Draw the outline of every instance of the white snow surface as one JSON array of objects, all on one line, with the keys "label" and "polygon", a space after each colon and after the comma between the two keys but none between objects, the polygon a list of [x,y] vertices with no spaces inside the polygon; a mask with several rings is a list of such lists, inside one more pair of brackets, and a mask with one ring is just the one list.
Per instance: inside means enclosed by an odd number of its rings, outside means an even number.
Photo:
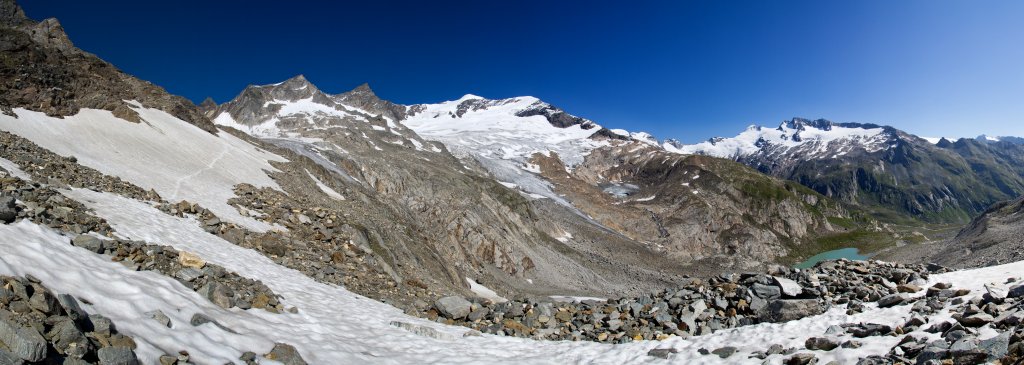
[{"label": "white snow surface", "polygon": [[[565,128],[552,126],[545,117],[540,115],[525,117],[516,116],[517,112],[544,104],[534,97],[521,97],[499,100],[488,100],[470,94],[458,100],[434,104],[421,105],[423,110],[401,122],[425,139],[441,142],[458,158],[472,157],[478,161],[499,180],[514,183],[528,193],[540,195],[565,204],[565,200],[553,192],[549,183],[540,177],[526,172],[539,173],[539,169],[527,162],[536,153],[547,155],[555,151],[568,168],[580,164],[590,151],[608,143],[589,139],[600,127],[584,129],[578,125]],[[458,113],[459,104],[466,103],[485,103],[484,107],[478,109],[470,108],[460,117]]]},{"label": "white snow surface", "polygon": [[28,139],[40,146],[57,154],[76,157],[79,163],[105,174],[119,177],[145,189],[153,189],[169,202],[187,200],[205,207],[222,219],[258,232],[263,232],[275,227],[242,215],[226,202],[234,196],[233,187],[241,183],[248,183],[258,187],[281,188],[264,171],[278,171],[268,161],[286,162],[283,158],[260,149],[224,131],[213,135],[160,110],[141,107],[138,103],[132,102],[144,122],[133,123],[114,117],[110,111],[83,109],[78,114],[60,119],[24,109],[15,109],[18,118],[0,114],[0,128]]},{"label": "white snow surface", "polygon": [[345,200],[344,196],[325,184],[321,181],[314,175],[307,170],[306,171],[307,175],[314,181],[318,188],[331,198],[338,200]]},{"label": "white snow surface", "polygon": [[[789,127],[784,122],[778,129],[752,125],[736,137],[728,138],[718,138],[696,144],[677,146],[667,143],[662,146],[666,151],[684,154],[699,154],[732,159],[756,154],[762,149],[761,145],[780,146],[787,149],[805,148],[810,157],[823,157],[834,148],[851,148],[855,146],[873,153],[886,147],[886,138],[883,128],[853,128],[833,126],[828,130],[820,129],[807,125],[801,130]],[[793,139],[794,134],[799,134],[799,141]]]},{"label": "white snow surface", "polygon": [[[67,293],[93,302],[85,310],[111,317],[123,333],[135,337],[143,363],[154,363],[159,354],[187,350],[200,363],[218,364],[235,361],[242,351],[267,352],[275,341],[293,344],[310,364],[372,363],[525,364],[619,364],[623,363],[734,364],[761,364],[761,360],[747,358],[751,352],[764,350],[772,344],[801,348],[807,337],[822,336],[829,325],[863,322],[898,325],[910,317],[910,305],[881,309],[870,306],[863,313],[850,316],[839,306],[823,314],[785,323],[748,326],[685,339],[674,337],[664,341],[644,341],[615,345],[586,342],[537,341],[488,335],[463,337],[466,328],[446,326],[409,316],[378,301],[356,295],[340,287],[318,283],[296,271],[279,266],[261,254],[231,244],[202,230],[196,220],[169,216],[146,204],[111,194],[78,189],[64,193],[86,204],[127,238],[168,245],[197,254],[204,259],[243,276],[261,280],[283,298],[284,305],[298,307],[298,314],[272,314],[256,310],[247,311],[219,309],[171,278],[150,272],[135,272],[119,264],[68,244],[68,239],[51,230],[26,221],[0,226],[0,275],[33,275],[57,293]],[[936,282],[952,282],[955,287],[971,289],[973,295],[982,295],[986,283],[1005,289],[1005,279],[1024,271],[1024,261],[993,267],[934,275],[926,285]],[[822,364],[833,360],[848,364],[864,356],[886,353],[900,338],[878,336],[860,339],[864,346],[858,349],[837,349],[829,352],[813,351]],[[239,334],[230,334],[211,325],[193,327],[187,324],[193,313],[203,312]],[[716,349],[726,346],[738,347],[739,352],[727,359],[699,355],[698,349]],[[421,336],[392,325],[392,320],[432,330],[437,336]],[[653,348],[675,348],[680,352],[666,361],[645,355]],[[159,309],[175,322],[170,330],[159,325],[146,314]],[[766,363],[779,365],[785,357],[774,354]],[[916,336],[934,336],[919,331]]]},{"label": "white snow surface", "polygon": [[0,157],[0,167],[7,171],[11,176],[17,177],[27,181],[31,181],[32,179],[30,175],[21,169],[19,165],[9,160]]},{"label": "white snow surface", "polygon": [[473,293],[482,298],[489,299],[496,302],[505,302],[508,300],[501,296],[491,289],[479,283],[473,279],[467,277],[466,280],[469,285],[470,285],[470,289]]}]

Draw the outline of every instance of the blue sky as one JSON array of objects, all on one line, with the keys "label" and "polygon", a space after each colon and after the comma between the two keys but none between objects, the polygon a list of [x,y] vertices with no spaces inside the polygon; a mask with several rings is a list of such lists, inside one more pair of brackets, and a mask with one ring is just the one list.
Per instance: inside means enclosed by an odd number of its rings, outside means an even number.
[{"label": "blue sky", "polygon": [[650,131],[660,138],[675,138],[688,142],[738,134],[748,124],[774,125],[793,116],[891,125],[924,136],[1024,135],[1024,2],[1018,1],[695,1],[567,2],[537,1],[489,2],[368,1],[351,4],[343,1],[108,1],[20,0],[30,18],[58,17],[77,46],[96,54],[128,72],[198,102],[209,95],[219,102],[230,100],[248,84],[266,84],[303,74],[325,91],[337,94],[367,81],[382,98],[406,104],[451,100],[470,93],[492,98],[532,95],[608,127]]}]

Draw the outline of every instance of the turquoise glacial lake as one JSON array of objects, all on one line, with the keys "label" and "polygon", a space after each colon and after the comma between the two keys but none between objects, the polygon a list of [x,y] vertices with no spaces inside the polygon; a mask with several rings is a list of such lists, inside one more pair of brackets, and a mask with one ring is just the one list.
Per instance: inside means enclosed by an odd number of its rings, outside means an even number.
[{"label": "turquoise glacial lake", "polygon": [[821,261],[834,260],[843,258],[851,260],[864,260],[870,257],[867,255],[860,254],[858,249],[854,248],[845,248],[824,252],[813,256],[795,266],[797,269],[805,269],[810,268]]}]

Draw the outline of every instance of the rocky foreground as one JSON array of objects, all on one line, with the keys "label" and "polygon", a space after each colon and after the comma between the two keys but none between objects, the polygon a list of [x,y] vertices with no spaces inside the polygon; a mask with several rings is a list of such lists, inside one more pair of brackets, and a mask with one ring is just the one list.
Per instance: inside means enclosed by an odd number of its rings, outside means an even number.
[{"label": "rocky foreground", "polygon": [[[706,280],[694,279],[682,287],[636,298],[625,298],[567,303],[534,298],[495,303],[481,298],[444,297],[424,312],[426,316],[439,322],[466,326],[490,334],[556,340],[583,340],[617,343],[706,335],[719,330],[760,323],[792,321],[819,314],[834,306],[844,305],[848,314],[860,313],[867,307],[887,308],[902,305],[912,305],[910,321],[896,327],[871,323],[848,323],[830,327],[824,336],[808,338],[803,349],[771,344],[751,357],[763,359],[776,354],[789,355],[786,364],[816,364],[815,354],[803,350],[829,351],[839,348],[859,348],[861,343],[855,340],[840,341],[837,336],[850,334],[854,338],[877,336],[902,337],[886,356],[872,356],[860,360],[859,364],[975,364],[988,363],[1019,364],[1024,358],[1024,285],[1012,286],[1009,291],[990,288],[984,293],[974,293],[941,282],[924,290],[920,285],[933,273],[947,271],[935,265],[905,265],[877,262],[839,260],[824,262],[806,271],[779,267],[766,274],[754,273],[723,275]],[[701,354],[728,359],[736,353],[737,348],[701,349]],[[674,356],[674,349],[654,349],[648,355],[669,359]],[[982,326],[999,333],[980,341]],[[946,311],[952,320],[931,320]],[[919,330],[933,335],[929,337],[911,333]]]}]

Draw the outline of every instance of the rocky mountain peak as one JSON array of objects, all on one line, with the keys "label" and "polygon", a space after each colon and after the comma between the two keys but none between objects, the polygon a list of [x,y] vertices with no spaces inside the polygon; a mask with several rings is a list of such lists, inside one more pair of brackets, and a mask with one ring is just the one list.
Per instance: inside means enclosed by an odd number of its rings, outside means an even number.
[{"label": "rocky mountain peak", "polygon": [[808,120],[808,119],[795,117],[788,121],[784,121],[779,127],[779,130],[789,129],[800,130],[806,130],[808,127],[811,128],[827,131],[831,130],[835,123],[825,119]]},{"label": "rocky mountain peak", "polygon": [[18,27],[28,25],[30,25],[32,22],[25,14],[19,5],[13,0],[0,0],[0,25],[11,27]]},{"label": "rocky mountain peak", "polygon": [[393,120],[400,120],[405,119],[408,109],[408,107],[390,102],[379,98],[371,88],[368,83],[363,83],[354,89],[344,93],[335,95],[331,97],[337,103],[367,111],[372,114],[378,114]]},{"label": "rocky mountain peak", "polygon": [[203,102],[198,105],[199,111],[208,117],[208,118],[212,118],[217,110],[218,106],[216,102],[210,97],[207,97]]},{"label": "rocky mountain peak", "polygon": [[281,100],[293,101],[310,98],[322,93],[319,89],[302,75],[300,74],[276,84],[262,86],[261,88],[268,92],[269,95],[272,99]]}]

